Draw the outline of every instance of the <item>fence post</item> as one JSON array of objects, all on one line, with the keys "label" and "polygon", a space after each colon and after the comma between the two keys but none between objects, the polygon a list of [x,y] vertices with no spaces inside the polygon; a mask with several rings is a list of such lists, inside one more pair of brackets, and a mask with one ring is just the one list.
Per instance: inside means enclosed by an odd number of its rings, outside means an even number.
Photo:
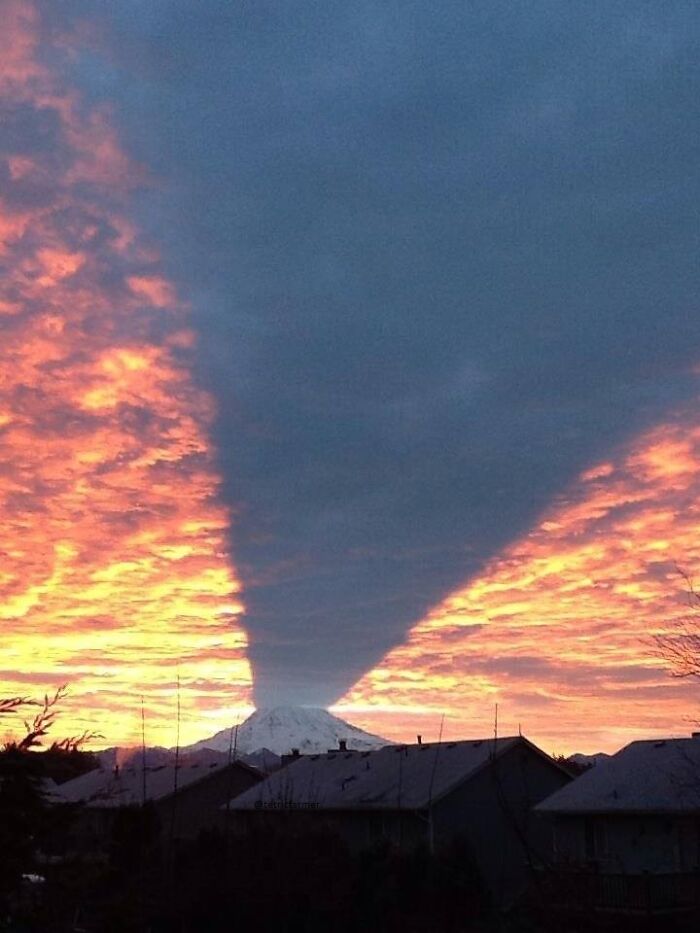
[{"label": "fence post", "polygon": [[652,917],[652,888],[651,886],[652,876],[649,872],[645,872],[643,876],[644,878],[644,884],[645,902],[647,917]]}]

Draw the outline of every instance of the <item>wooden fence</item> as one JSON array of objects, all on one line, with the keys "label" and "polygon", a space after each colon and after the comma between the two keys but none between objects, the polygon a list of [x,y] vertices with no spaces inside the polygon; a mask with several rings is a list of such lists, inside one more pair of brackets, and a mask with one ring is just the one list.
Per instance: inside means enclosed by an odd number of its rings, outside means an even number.
[{"label": "wooden fence", "polygon": [[653,874],[649,873],[633,875],[564,870],[538,871],[537,886],[539,894],[550,907],[571,911],[602,911],[654,915],[697,911],[700,907],[700,873]]}]

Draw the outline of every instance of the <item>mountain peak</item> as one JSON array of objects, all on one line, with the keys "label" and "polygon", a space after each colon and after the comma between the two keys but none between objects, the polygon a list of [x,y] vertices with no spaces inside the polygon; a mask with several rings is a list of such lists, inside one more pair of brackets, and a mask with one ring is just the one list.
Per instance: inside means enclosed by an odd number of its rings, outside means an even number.
[{"label": "mountain peak", "polygon": [[[324,753],[330,749],[337,748],[340,739],[345,739],[348,749],[371,750],[391,743],[386,739],[369,733],[345,721],[322,708],[299,706],[277,706],[257,709],[234,732],[237,755],[247,755],[264,747],[278,755],[288,754],[294,747],[302,753]],[[192,751],[205,748],[228,752],[232,738],[230,727],[183,750]]]}]

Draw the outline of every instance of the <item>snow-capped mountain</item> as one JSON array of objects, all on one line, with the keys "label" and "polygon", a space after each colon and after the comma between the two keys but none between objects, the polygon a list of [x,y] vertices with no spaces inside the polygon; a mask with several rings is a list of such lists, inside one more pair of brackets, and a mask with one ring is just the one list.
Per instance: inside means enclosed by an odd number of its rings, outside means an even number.
[{"label": "snow-capped mountain", "polygon": [[[288,754],[294,748],[303,754],[322,753],[337,747],[340,739],[346,740],[348,749],[365,750],[375,749],[391,743],[386,739],[366,732],[333,715],[325,709],[306,707],[277,707],[258,709],[239,726],[235,740],[237,757],[245,756],[264,748],[278,755]],[[232,738],[229,728],[182,750],[188,752],[206,748],[227,752]]]}]

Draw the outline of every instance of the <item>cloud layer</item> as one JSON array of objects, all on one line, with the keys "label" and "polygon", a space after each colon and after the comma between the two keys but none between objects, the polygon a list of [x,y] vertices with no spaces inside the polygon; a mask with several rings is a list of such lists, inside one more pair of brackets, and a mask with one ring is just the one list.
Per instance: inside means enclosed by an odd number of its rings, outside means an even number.
[{"label": "cloud layer", "polygon": [[111,742],[137,739],[142,695],[146,701],[148,741],[174,743],[175,682],[181,675],[182,739],[201,734],[203,721],[221,727],[250,702],[251,678],[244,634],[238,622],[240,588],[227,554],[228,512],[218,503],[218,484],[206,432],[214,414],[211,398],[193,386],[188,363],[194,338],[172,284],[164,278],[157,253],[142,240],[128,212],[135,191],[144,184],[144,173],[124,154],[105,108],[92,106],[66,83],[61,65],[75,53],[72,36],[49,33],[32,2],[3,0],[0,42],[0,108],[3,131],[0,147],[0,505],[3,520],[0,614],[0,679],[4,695],[30,695],[66,681],[71,687],[61,726],[66,731],[98,730]]},{"label": "cloud layer", "polygon": [[[20,27],[4,58],[8,72],[2,226],[11,274],[3,300],[17,348],[10,414],[29,413],[11,458],[25,485],[13,491],[14,521],[41,528],[47,540],[14,558],[13,600],[69,567],[53,594],[73,592],[79,617],[105,598],[93,631],[119,631],[121,665],[161,639],[163,668],[149,667],[169,705],[179,639],[205,629],[214,641],[192,641],[193,704],[217,719],[225,705],[246,701],[249,678],[235,592],[243,586],[257,702],[330,702],[342,697],[357,705],[462,709],[465,702],[490,709],[495,695],[536,734],[555,736],[554,711],[569,732],[596,710],[590,685],[622,698],[627,724],[636,714],[624,682],[659,697],[657,728],[677,729],[683,688],[641,657],[634,625],[619,626],[623,603],[650,627],[663,620],[679,590],[668,562],[684,563],[690,529],[684,503],[695,487],[689,473],[677,489],[633,461],[651,450],[668,475],[686,458],[683,432],[692,432],[700,327],[697,249],[699,57],[694,0],[669,4],[544,0],[536,5],[403,2],[274,2],[45,0],[42,21]],[[656,562],[654,525],[624,532],[623,509],[639,508],[646,523],[656,497],[663,504],[667,550],[649,572],[659,591],[648,604],[612,584],[651,586],[645,568],[630,569],[619,535]],[[591,638],[603,644],[600,664],[574,646],[563,594],[579,572],[601,582],[582,590]],[[603,496],[609,510],[578,524],[573,511]],[[536,652],[531,630],[546,609],[553,627]],[[614,497],[641,489],[651,497],[622,507]],[[146,189],[127,150],[159,183]],[[110,582],[89,575],[137,562]],[[166,592],[166,617],[143,609]],[[581,534],[603,553],[576,555]],[[159,261],[136,229],[163,245]],[[590,741],[615,741],[604,722]],[[600,463],[613,464],[608,478],[590,473]],[[78,48],[68,29],[90,41]],[[186,324],[178,295],[188,295]],[[234,609],[230,627],[218,609]],[[60,612],[43,621],[54,632]]]},{"label": "cloud layer", "polygon": [[693,1],[668,4],[544,0],[536,5],[404,2],[206,3],[128,0],[100,7],[111,64],[83,68],[79,75],[97,96],[114,101],[129,144],[165,184],[141,205],[143,221],[165,238],[171,274],[192,298],[201,376],[219,401],[215,432],[226,497],[238,515],[234,546],[243,581],[258,701],[327,703],[341,696],[449,592],[456,591],[532,527],[549,503],[581,473],[693,395],[691,372],[700,344],[697,248],[697,103],[700,85]]}]

